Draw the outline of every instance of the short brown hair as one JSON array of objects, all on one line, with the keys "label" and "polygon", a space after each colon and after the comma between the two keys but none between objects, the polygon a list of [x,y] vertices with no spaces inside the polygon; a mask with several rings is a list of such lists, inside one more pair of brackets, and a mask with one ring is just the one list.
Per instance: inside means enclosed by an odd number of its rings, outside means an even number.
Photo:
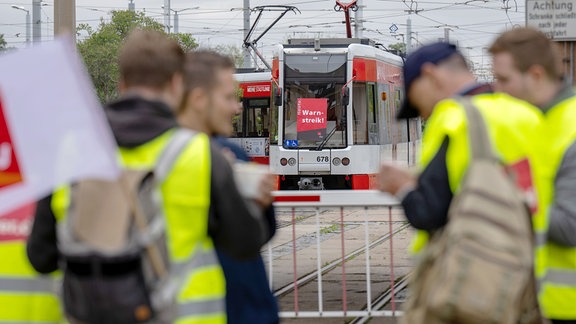
[{"label": "short brown hair", "polygon": [[543,67],[548,75],[552,79],[557,79],[561,77],[560,57],[556,47],[550,39],[543,33],[533,28],[527,27],[523,28],[515,28],[500,35],[489,48],[489,51],[492,55],[506,52],[512,55],[516,68],[522,73],[527,72],[530,67],[534,65],[539,65]]},{"label": "short brown hair", "polygon": [[121,78],[127,87],[136,86],[144,86],[156,89],[161,89],[169,83],[175,74],[182,73],[185,57],[183,50],[176,41],[169,38],[160,32],[148,30],[134,30],[129,34],[125,40],[119,55],[119,68]]},{"label": "short brown hair", "polygon": [[216,86],[218,81],[216,74],[217,71],[222,70],[235,69],[235,64],[231,57],[219,53],[212,50],[207,50],[203,49],[190,52],[186,54],[186,61],[184,67],[184,79],[185,89],[189,91],[196,88],[203,88],[208,90],[212,90]]}]

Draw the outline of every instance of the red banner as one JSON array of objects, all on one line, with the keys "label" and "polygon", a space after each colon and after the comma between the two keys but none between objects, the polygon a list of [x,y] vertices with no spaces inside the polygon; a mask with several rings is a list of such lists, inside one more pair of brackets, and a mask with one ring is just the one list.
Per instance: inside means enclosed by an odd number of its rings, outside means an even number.
[{"label": "red banner", "polygon": [[13,144],[8,126],[5,119],[3,105],[1,95],[0,97],[0,188],[8,186],[22,181],[22,177]]},{"label": "red banner", "polygon": [[239,85],[243,91],[242,97],[247,98],[270,97],[271,85],[271,81],[265,82],[244,82]]},{"label": "red banner", "polygon": [[36,206],[34,203],[30,203],[16,209],[4,215],[0,215],[0,242],[13,241],[25,241],[28,237],[31,228]]},{"label": "red banner", "polygon": [[531,167],[528,159],[524,159],[514,163],[506,168],[508,173],[515,179],[516,185],[524,196],[525,201],[533,214],[537,213],[538,207],[538,203],[536,195],[536,191],[533,184]]},{"label": "red banner", "polygon": [[326,135],[328,98],[297,98],[297,124],[298,140],[322,140]]}]

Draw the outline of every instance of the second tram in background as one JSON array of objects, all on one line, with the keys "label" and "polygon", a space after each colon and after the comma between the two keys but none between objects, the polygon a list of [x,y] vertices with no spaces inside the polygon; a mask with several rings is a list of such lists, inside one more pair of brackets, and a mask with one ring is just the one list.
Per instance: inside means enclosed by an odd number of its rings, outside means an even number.
[{"label": "second tram in background", "polygon": [[240,98],[242,106],[242,113],[234,117],[234,132],[233,136],[230,140],[241,146],[250,157],[252,161],[263,164],[269,164],[269,145],[270,125],[277,122],[271,119],[271,71],[256,71],[253,69],[239,69],[235,75],[237,81],[241,92]]},{"label": "second tram in background", "polygon": [[[397,56],[375,47],[369,39],[292,39],[285,45],[277,45],[272,66],[271,104],[273,108],[266,113],[249,110],[247,121],[261,116],[262,132],[257,131],[258,137],[267,135],[263,127],[269,117],[272,122],[268,131],[270,140],[269,161],[271,172],[278,175],[279,190],[334,189],[372,189],[376,187],[376,175],[382,160],[405,160],[408,164],[415,145],[409,145],[421,138],[421,125],[419,119],[398,122],[395,117],[403,99],[401,76],[402,59]],[[262,105],[253,104],[264,109],[270,102],[262,99]],[[246,95],[251,92],[245,90],[245,100],[250,100]],[[244,109],[252,109],[250,104]]]}]

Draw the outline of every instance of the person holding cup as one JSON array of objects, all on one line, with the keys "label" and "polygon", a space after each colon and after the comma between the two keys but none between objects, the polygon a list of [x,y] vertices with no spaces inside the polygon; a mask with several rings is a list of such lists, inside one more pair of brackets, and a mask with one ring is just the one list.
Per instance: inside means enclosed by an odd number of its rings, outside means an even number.
[{"label": "person holding cup", "polygon": [[[243,150],[224,138],[230,136],[233,131],[233,116],[239,112],[236,82],[234,78],[235,67],[232,59],[211,50],[197,50],[187,54],[184,72],[184,79],[186,94],[179,110],[179,122],[184,127],[209,134],[233,163],[234,174],[237,189],[243,196],[246,202],[251,203],[253,207],[264,211],[264,219],[268,226],[267,241],[275,235],[276,223],[272,204],[273,198],[271,193],[274,188],[274,179],[265,167],[248,163],[248,158]],[[219,258],[226,280],[226,304],[228,323],[254,323],[273,324],[279,322],[277,303],[269,287],[263,261],[260,255],[246,260],[237,260],[216,246]]]}]

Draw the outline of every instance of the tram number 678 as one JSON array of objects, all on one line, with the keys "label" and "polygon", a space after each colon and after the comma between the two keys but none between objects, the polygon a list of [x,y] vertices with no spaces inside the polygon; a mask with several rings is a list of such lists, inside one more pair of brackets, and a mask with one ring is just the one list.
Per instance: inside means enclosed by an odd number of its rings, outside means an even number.
[{"label": "tram number 678", "polygon": [[329,157],[327,156],[318,156],[317,158],[317,162],[323,162],[328,163],[329,161]]}]

